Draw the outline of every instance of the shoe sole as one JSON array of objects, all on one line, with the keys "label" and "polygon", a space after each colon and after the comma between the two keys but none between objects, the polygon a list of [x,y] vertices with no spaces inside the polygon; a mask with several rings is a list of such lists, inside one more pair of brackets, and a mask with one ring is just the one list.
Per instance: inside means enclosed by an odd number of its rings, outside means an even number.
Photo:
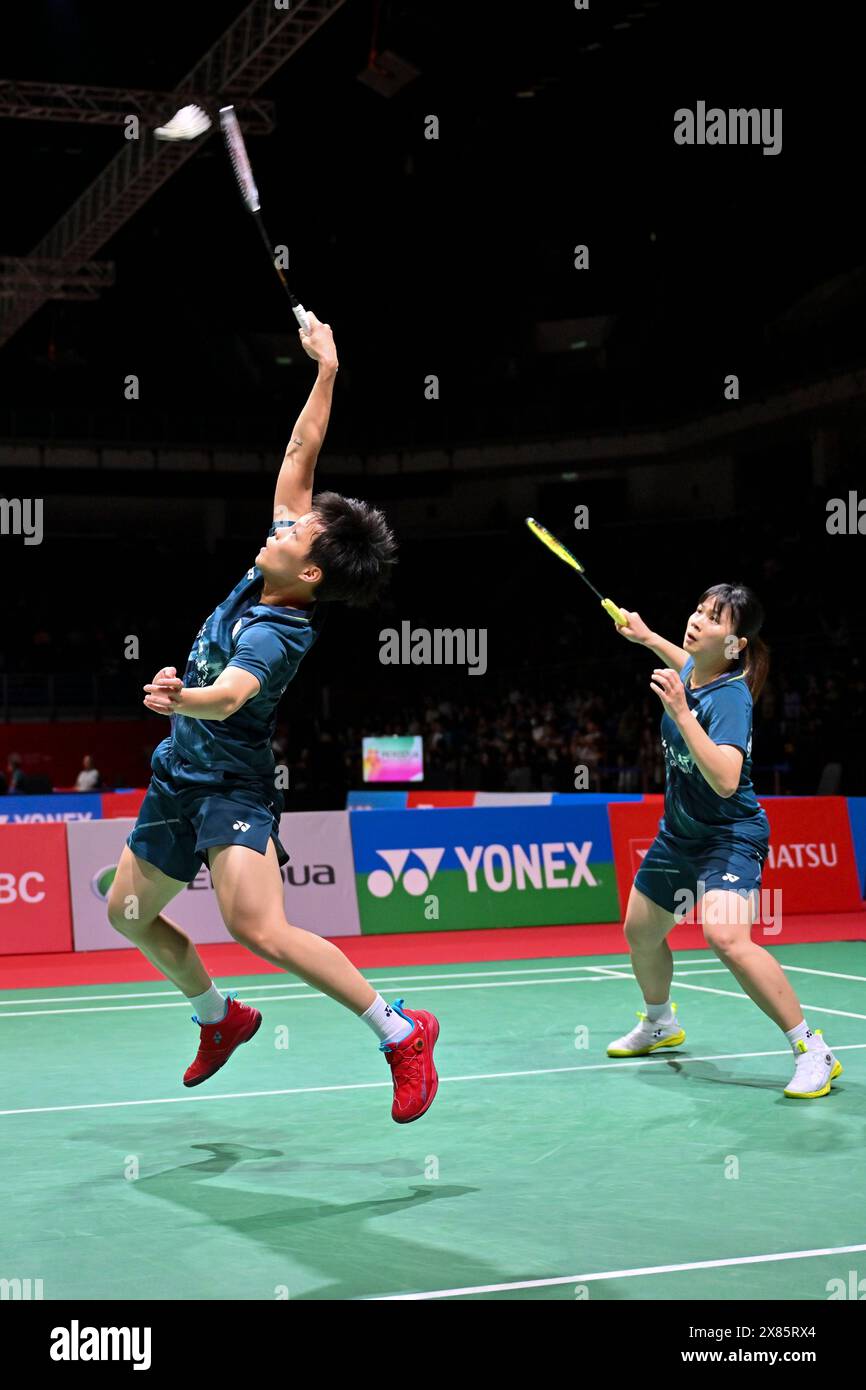
[{"label": "shoe sole", "polygon": [[647,1055],[659,1049],[666,1048],[679,1047],[686,1039],[685,1031],[681,1030],[667,1039],[651,1044],[644,1048],[635,1050],[615,1049],[607,1048],[607,1055],[611,1057],[634,1057]]},{"label": "shoe sole", "polygon": [[843,1067],[837,1060],[826,1085],[819,1090],[809,1093],[799,1092],[795,1092],[785,1089],[783,1094],[788,1098],[803,1099],[819,1098],[829,1093],[831,1088],[831,1084],[843,1071]]},{"label": "shoe sole", "polygon": [[433,1053],[440,1031],[438,1020],[434,1018],[435,1032],[430,1028],[431,1039],[429,1045],[430,1054],[434,1072],[432,1089],[423,1108],[412,1116],[404,1119],[395,1118],[395,1122],[401,1124],[408,1124],[422,1117],[429,1109],[438,1092],[439,1080],[433,1060]]},{"label": "shoe sole", "polygon": [[239,1038],[223,1060],[219,1064],[206,1074],[192,1080],[183,1082],[185,1087],[192,1088],[211,1078],[224,1066],[239,1046],[251,1040],[258,1031],[262,1021],[262,1017],[260,1013],[254,1025],[245,1037]]}]

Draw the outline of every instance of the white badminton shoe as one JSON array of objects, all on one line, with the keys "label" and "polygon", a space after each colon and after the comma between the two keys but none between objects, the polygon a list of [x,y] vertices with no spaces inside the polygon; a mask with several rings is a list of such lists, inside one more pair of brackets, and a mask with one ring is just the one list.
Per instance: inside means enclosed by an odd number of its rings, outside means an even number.
[{"label": "white badminton shoe", "polygon": [[607,1049],[607,1055],[613,1057],[627,1057],[647,1055],[659,1049],[679,1047],[687,1038],[676,1017],[677,1005],[672,1003],[673,1018],[663,1022],[649,1020],[645,1013],[638,1012],[637,1017],[642,1021],[628,1033],[610,1044]]},{"label": "white badminton shoe", "polygon": [[843,1072],[842,1066],[824,1041],[820,1030],[816,1030],[808,1041],[798,1040],[795,1072],[791,1081],[784,1091],[784,1095],[791,1098],[809,1099],[824,1096],[830,1092],[832,1081]]},{"label": "white badminton shoe", "polygon": [[191,104],[180,109],[166,124],[155,129],[154,136],[160,140],[191,140],[202,134],[211,127],[212,122],[203,109],[197,105]]}]

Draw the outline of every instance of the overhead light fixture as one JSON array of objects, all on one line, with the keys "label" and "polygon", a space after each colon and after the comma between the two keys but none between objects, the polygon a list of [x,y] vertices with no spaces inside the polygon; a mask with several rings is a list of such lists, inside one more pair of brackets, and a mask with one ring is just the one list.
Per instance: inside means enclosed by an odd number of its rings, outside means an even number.
[{"label": "overhead light fixture", "polygon": [[360,81],[384,97],[390,98],[419,76],[419,69],[398,54],[388,49],[371,57],[367,67],[357,76]]},{"label": "overhead light fixture", "polygon": [[570,347],[573,350],[581,350],[588,347],[588,340],[582,339],[571,342]]}]

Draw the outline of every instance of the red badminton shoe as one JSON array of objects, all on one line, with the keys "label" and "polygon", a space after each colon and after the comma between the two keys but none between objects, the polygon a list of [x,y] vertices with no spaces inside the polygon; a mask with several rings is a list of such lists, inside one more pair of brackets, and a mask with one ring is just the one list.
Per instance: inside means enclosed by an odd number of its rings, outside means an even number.
[{"label": "red badminton shoe", "polygon": [[187,1088],[199,1085],[224,1066],[235,1049],[252,1038],[259,1029],[262,1019],[258,1010],[237,1000],[231,993],[227,998],[227,1010],[223,1019],[215,1023],[203,1024],[193,1015],[193,1021],[200,1025],[200,1041],[197,1055],[183,1076],[183,1083]]},{"label": "red badminton shoe", "polygon": [[392,1072],[394,1091],[394,1097],[391,1114],[396,1123],[409,1123],[423,1116],[431,1105],[437,1093],[439,1081],[433,1058],[433,1051],[440,1031],[438,1019],[427,1011],[403,1010],[401,998],[392,1005],[393,1009],[414,1026],[410,1034],[398,1042],[382,1043],[380,1047]]}]

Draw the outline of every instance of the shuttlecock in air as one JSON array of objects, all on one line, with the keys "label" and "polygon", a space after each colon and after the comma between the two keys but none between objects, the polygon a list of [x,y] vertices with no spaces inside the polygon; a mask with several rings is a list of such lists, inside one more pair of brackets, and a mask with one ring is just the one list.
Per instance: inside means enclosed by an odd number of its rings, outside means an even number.
[{"label": "shuttlecock in air", "polygon": [[205,111],[197,105],[193,104],[181,108],[166,124],[155,129],[154,134],[158,140],[192,140],[209,129],[212,123]]}]

